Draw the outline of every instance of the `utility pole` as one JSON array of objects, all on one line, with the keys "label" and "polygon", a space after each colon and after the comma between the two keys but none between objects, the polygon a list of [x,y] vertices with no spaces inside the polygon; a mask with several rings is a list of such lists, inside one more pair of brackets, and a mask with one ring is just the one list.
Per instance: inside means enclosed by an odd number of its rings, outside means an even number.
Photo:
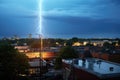
[{"label": "utility pole", "polygon": [[40,80],[41,80],[41,76],[42,68],[43,64],[42,66],[42,55],[43,43],[42,36],[43,35],[39,34],[40,45],[39,54],[39,70]]}]

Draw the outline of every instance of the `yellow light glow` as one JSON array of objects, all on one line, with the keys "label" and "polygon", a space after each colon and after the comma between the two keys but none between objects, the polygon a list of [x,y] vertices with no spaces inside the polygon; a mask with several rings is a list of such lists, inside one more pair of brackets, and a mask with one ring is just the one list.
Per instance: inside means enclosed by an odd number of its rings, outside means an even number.
[{"label": "yellow light glow", "polygon": [[89,42],[83,42],[83,45],[85,45]]},{"label": "yellow light glow", "polygon": [[83,45],[79,42],[75,42],[75,44],[74,42],[72,46],[78,46]]},{"label": "yellow light glow", "polygon": [[[51,58],[57,56],[52,52],[41,52],[42,59]],[[40,57],[39,52],[29,52],[24,54],[27,54],[25,55],[29,57],[27,58],[39,58]]]},{"label": "yellow light glow", "polygon": [[93,43],[94,46],[97,46],[97,43]]}]

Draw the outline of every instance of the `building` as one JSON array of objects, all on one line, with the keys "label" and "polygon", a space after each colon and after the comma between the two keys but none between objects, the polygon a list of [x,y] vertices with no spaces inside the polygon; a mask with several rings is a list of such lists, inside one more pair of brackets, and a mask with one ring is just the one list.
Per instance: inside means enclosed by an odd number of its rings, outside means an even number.
[{"label": "building", "polygon": [[35,59],[30,59],[29,61],[30,67],[29,72],[30,70],[30,74],[39,74],[40,72],[40,67],[43,66],[41,67],[46,67],[46,61],[43,60],[38,58],[33,58]]},{"label": "building", "polygon": [[120,53],[111,54],[107,53],[97,52],[93,52],[92,55],[94,58],[100,58],[101,59],[110,61],[120,63]]},{"label": "building", "polygon": [[33,58],[35,59],[31,58],[33,59],[29,59],[30,68],[29,69],[29,73],[30,71],[29,77],[33,80],[41,80],[42,76],[42,74],[45,74],[48,70],[46,65],[47,65],[46,61],[42,59],[38,58]]},{"label": "building", "polygon": [[93,58],[80,59],[82,58],[78,59],[64,59],[62,60],[63,64],[64,72],[64,79],[67,80],[119,80],[120,78],[120,64],[115,63],[99,59]]},{"label": "building", "polygon": [[15,46],[15,49],[18,49],[19,52],[23,52],[24,53],[25,52],[29,52],[30,50],[29,46],[25,45],[27,46]]}]

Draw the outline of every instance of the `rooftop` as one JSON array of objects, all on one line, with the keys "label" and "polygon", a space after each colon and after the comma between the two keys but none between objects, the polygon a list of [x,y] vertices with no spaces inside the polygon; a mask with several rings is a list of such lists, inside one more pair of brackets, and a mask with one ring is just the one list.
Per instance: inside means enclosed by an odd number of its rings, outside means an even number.
[{"label": "rooftop", "polygon": [[84,59],[77,59],[69,60],[71,59],[67,60],[63,60],[64,63],[65,61],[65,63],[73,65],[75,67],[83,70],[93,74],[101,78],[112,77],[120,76],[120,64],[115,63],[103,60],[94,58],[88,58]]}]

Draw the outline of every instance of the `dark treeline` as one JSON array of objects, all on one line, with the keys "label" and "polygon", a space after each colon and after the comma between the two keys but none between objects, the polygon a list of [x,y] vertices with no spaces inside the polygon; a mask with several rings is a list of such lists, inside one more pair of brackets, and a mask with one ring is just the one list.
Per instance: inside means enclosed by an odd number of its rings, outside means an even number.
[{"label": "dark treeline", "polygon": [[[74,37],[69,39],[59,38],[44,38],[43,41],[43,45],[44,47],[55,46],[64,46],[66,44],[67,45],[71,45],[75,42],[81,42],[81,43],[85,41],[89,42],[94,41],[102,41],[106,40],[114,42],[114,41],[118,41],[118,44],[120,44],[120,38],[112,38],[114,39],[106,38],[80,38]],[[4,38],[6,39],[2,38],[4,39],[0,39],[0,44],[7,44],[22,45],[26,45],[31,46],[35,44],[39,45],[40,43],[40,39],[38,38],[26,38],[14,39],[10,39]]]}]

